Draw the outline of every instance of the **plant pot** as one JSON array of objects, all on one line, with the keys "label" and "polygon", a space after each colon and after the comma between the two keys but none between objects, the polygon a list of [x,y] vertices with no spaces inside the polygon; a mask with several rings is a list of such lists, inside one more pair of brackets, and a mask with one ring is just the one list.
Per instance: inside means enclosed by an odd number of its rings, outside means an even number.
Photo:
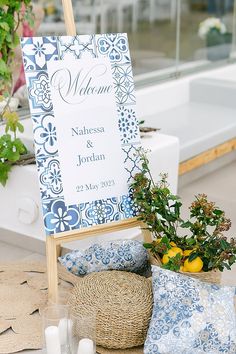
[{"label": "plant pot", "polygon": [[206,46],[207,44],[207,56],[208,60],[212,61],[223,60],[229,58],[232,42],[232,34],[230,33],[221,34],[217,32],[210,32],[208,36],[207,37]]},{"label": "plant pot", "polygon": [[[218,286],[221,282],[221,272],[218,270],[211,270],[213,271],[192,273],[188,272],[178,272],[184,275],[192,277],[204,282],[215,284],[218,284]],[[153,255],[149,250],[149,258],[151,265],[156,265],[160,267],[162,264],[160,257],[157,255]]]},{"label": "plant pot", "polygon": [[229,44],[222,44],[220,45],[212,46],[207,48],[207,59],[211,61],[216,61],[228,59],[230,54],[231,49],[231,45]]}]

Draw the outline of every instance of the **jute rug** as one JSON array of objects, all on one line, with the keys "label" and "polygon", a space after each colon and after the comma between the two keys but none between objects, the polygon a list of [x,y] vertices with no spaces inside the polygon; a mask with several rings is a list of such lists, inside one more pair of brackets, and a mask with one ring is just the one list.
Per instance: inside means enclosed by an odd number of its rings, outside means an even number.
[{"label": "jute rug", "polygon": [[[27,349],[42,349],[42,326],[40,310],[47,305],[47,283],[46,264],[42,262],[12,262],[8,263],[0,264],[0,354],[15,353]],[[61,290],[66,284],[67,294],[74,285],[78,278],[69,273],[62,267],[58,264],[59,276],[59,285]]]},{"label": "jute rug", "polygon": [[[47,304],[47,284],[46,263],[42,262],[15,262],[0,264],[0,354],[6,354],[15,353],[29,349],[42,349],[42,332],[41,311]],[[69,295],[71,288],[79,281],[77,277],[66,271],[67,270],[58,263],[59,283],[59,287],[60,293]],[[100,354],[143,354],[143,347],[125,350],[114,350],[98,347],[96,351]]]}]

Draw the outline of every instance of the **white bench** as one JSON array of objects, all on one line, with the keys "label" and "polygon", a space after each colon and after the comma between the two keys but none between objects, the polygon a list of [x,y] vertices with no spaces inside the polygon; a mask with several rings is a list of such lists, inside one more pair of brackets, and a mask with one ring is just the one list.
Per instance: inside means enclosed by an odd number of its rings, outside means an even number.
[{"label": "white bench", "polygon": [[[0,237],[8,231],[10,231],[33,238],[37,240],[45,240],[45,236],[43,222],[40,197],[37,170],[36,165],[18,166],[14,167],[11,173],[8,181],[6,187],[0,186]],[[152,133],[147,135],[142,140],[144,148],[153,150],[149,154],[150,164],[154,179],[157,181],[161,172],[168,172],[170,187],[175,194],[176,193],[178,176],[179,150],[179,142],[178,138],[157,133]],[[23,122],[25,129],[23,139],[29,149],[32,150],[32,124],[30,119],[25,119]],[[130,237],[137,235],[137,230],[133,229],[132,233],[128,231]],[[8,243],[16,241],[15,238],[11,240],[9,235]],[[0,135],[3,131],[4,126],[0,126]],[[23,245],[27,248],[27,243]],[[86,244],[87,240],[82,243]],[[100,235],[99,239],[103,238]]]}]

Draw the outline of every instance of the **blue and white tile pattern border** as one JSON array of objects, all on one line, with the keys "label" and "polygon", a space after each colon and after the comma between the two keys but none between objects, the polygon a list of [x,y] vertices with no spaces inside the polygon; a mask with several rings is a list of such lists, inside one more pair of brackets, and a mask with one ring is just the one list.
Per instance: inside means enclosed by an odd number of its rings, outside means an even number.
[{"label": "blue and white tile pattern border", "polygon": [[136,113],[136,103],[132,70],[127,34],[100,34],[98,35],[88,35],[52,37],[44,37],[22,38],[21,42],[23,55],[23,59],[34,130],[35,148],[36,158],[39,176],[40,188],[46,234],[51,235],[58,233],[111,222],[137,216],[137,208],[134,204],[130,195],[122,195],[102,200],[95,200],[91,202],[74,205],[66,205],[64,201],[63,188],[61,181],[60,165],[57,147],[57,133],[46,63],[57,60],[65,60],[69,56],[76,59],[87,58],[98,58],[105,57],[109,58],[111,64],[117,109],[117,123],[120,133],[121,144],[124,155],[124,168],[127,174],[127,184],[130,185],[132,178],[141,168],[135,152],[140,146],[140,140],[138,124]]}]

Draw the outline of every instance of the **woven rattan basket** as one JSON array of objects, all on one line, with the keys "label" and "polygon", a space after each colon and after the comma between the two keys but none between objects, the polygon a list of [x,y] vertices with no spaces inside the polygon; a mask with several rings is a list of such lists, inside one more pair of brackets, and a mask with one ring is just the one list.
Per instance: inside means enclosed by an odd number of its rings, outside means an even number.
[{"label": "woven rattan basket", "polygon": [[105,272],[92,273],[79,280],[72,292],[71,296],[68,301],[75,313],[88,313],[96,311],[96,337],[97,345],[107,348],[120,349],[124,349],[142,345],[145,340],[152,311],[153,300],[151,280],[136,274],[123,271],[103,271]]},{"label": "woven rattan basket", "polygon": [[[211,270],[213,271],[205,272],[192,273],[188,272],[180,272],[180,273],[197,279],[201,281],[210,283],[217,284],[219,285],[221,282],[221,272],[218,270]],[[149,252],[149,255],[150,263],[153,265],[161,266],[162,264],[160,257],[157,255],[154,256],[154,255]]]}]

